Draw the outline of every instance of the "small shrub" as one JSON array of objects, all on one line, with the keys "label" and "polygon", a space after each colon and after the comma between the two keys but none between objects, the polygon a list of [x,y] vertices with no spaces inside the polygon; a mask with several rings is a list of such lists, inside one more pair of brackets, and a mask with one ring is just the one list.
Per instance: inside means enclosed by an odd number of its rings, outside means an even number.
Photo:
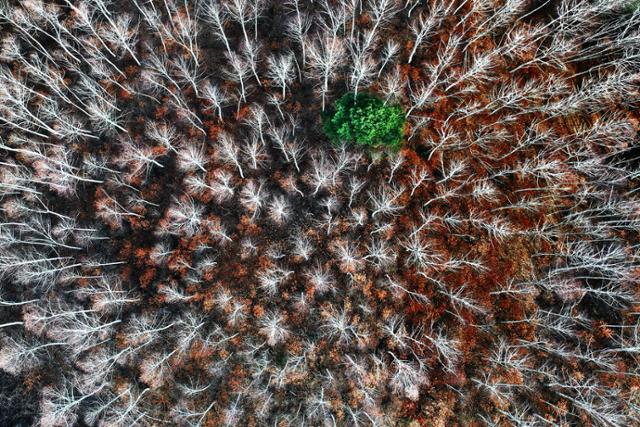
[{"label": "small shrub", "polygon": [[333,108],[323,114],[323,129],[328,138],[335,143],[346,141],[375,148],[384,147],[399,149],[402,145],[405,116],[400,105],[385,105],[382,100],[370,94],[362,93],[355,96],[349,93],[342,96],[335,104]]}]

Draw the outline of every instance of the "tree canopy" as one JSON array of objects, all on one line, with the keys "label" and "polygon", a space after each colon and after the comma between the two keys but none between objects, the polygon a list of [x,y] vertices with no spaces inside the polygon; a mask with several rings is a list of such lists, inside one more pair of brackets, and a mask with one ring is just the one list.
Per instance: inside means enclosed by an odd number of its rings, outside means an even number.
[{"label": "tree canopy", "polygon": [[376,148],[387,147],[398,150],[402,145],[405,116],[400,105],[387,105],[380,99],[368,93],[361,93],[354,96],[352,93],[347,93],[337,100],[334,106],[323,114],[323,129],[328,138],[334,143],[349,142]]}]

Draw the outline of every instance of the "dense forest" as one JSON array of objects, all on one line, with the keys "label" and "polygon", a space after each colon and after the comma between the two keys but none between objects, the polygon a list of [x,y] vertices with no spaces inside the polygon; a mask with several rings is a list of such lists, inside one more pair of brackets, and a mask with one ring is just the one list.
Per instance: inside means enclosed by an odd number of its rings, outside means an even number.
[{"label": "dense forest", "polygon": [[0,0],[0,426],[240,426],[627,427],[640,425],[640,3],[629,0]]}]

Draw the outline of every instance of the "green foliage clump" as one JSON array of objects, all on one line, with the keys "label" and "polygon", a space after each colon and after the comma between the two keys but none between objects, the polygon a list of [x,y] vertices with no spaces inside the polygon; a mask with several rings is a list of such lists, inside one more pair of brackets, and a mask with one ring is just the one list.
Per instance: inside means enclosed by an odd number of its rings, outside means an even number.
[{"label": "green foliage clump", "polygon": [[328,138],[335,143],[350,142],[375,148],[386,147],[396,150],[402,145],[405,116],[400,105],[385,105],[382,100],[370,94],[361,93],[355,96],[351,94],[345,94],[336,102],[333,108],[323,114],[323,129]]}]

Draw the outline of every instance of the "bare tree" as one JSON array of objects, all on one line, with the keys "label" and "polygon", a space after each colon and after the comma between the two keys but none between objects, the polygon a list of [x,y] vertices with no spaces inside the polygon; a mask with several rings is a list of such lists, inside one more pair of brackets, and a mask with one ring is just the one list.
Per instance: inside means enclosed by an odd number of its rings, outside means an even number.
[{"label": "bare tree", "polygon": [[[302,60],[302,67],[306,66],[306,40],[308,32],[311,26],[311,20],[306,12],[301,10],[301,0],[289,0],[286,4],[295,10],[295,16],[286,22],[286,34],[300,45]],[[302,79],[302,75],[300,74],[300,79]]]},{"label": "bare tree", "polygon": [[326,101],[326,96],[329,91],[329,82],[336,76],[338,69],[344,58],[346,53],[345,47],[341,39],[334,37],[325,36],[315,40],[314,42],[308,42],[307,51],[312,75],[321,82],[322,109],[324,112]]},{"label": "bare tree", "polygon": [[203,85],[201,96],[211,104],[211,109],[215,109],[219,118],[222,119],[223,115],[222,112],[222,108],[227,104],[229,100],[227,94],[216,85],[212,84],[210,81],[206,81]]},{"label": "bare tree", "polygon": [[266,339],[267,344],[273,347],[285,341],[289,337],[290,333],[286,328],[283,316],[276,312],[272,312],[265,315],[261,322],[262,328],[261,326],[260,332]]},{"label": "bare tree", "polygon": [[221,6],[217,0],[208,0],[201,9],[204,20],[212,26],[214,35],[225,44],[228,56],[232,56],[232,51],[230,46],[228,37],[225,30],[225,24],[229,16],[226,6]]},{"label": "bare tree", "polygon": [[244,37],[247,47],[251,45],[247,31],[247,26],[253,17],[253,6],[249,0],[231,0],[224,3],[224,7],[231,18],[240,24]]},{"label": "bare tree", "polygon": [[276,85],[282,89],[282,96],[284,99],[287,86],[291,83],[294,77],[293,60],[293,56],[290,52],[289,54],[268,57],[268,64],[269,68],[268,77],[275,81]]},{"label": "bare tree", "polygon": [[442,1],[436,0],[428,14],[421,13],[419,17],[411,22],[410,28],[415,37],[412,50],[410,54],[407,62],[411,63],[416,53],[423,43],[437,31],[443,20],[455,3],[451,1],[447,7]]}]

